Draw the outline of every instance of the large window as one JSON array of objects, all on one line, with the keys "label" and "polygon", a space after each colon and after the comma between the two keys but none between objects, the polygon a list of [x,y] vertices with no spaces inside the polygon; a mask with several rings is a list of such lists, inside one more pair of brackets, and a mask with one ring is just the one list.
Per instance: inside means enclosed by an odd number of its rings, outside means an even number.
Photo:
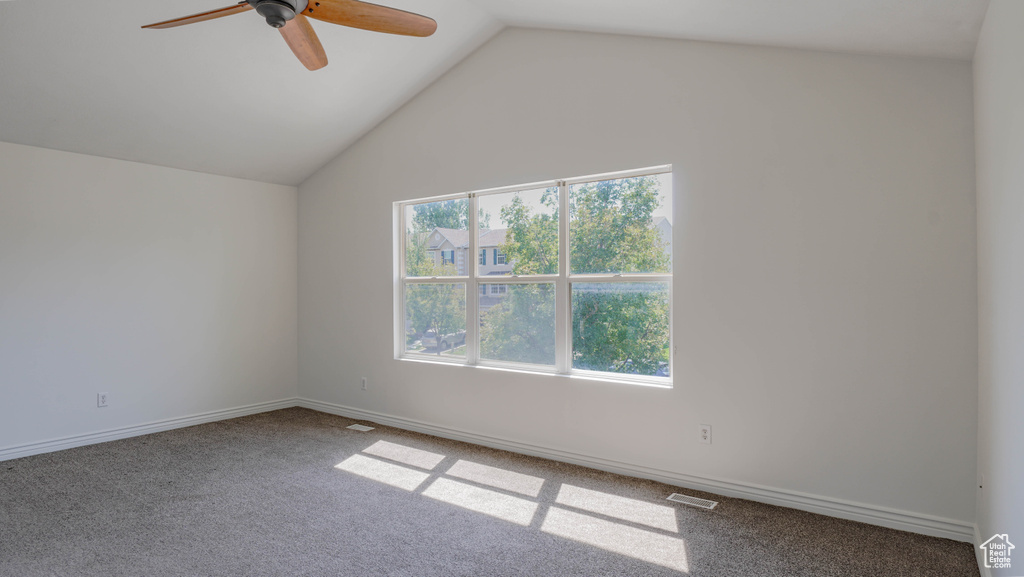
[{"label": "large window", "polygon": [[396,204],[398,265],[396,288],[396,356],[402,357],[664,384],[671,384],[672,190],[670,166],[540,183]]}]

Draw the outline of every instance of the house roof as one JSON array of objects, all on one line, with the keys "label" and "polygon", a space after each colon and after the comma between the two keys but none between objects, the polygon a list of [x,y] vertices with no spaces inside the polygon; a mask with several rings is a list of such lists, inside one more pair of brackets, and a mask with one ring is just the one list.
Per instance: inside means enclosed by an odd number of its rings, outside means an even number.
[{"label": "house roof", "polygon": [[[436,227],[432,232],[429,240],[431,249],[435,249],[439,246],[446,240],[457,248],[468,248],[469,240],[469,232],[464,229],[455,229]],[[504,243],[507,229],[492,229],[481,231],[478,246],[485,248],[496,247]],[[442,238],[438,240],[435,233],[440,234]]]},{"label": "house roof", "polygon": [[489,230],[486,230],[480,235],[479,246],[484,247],[496,247],[505,243],[507,229],[493,229]]}]

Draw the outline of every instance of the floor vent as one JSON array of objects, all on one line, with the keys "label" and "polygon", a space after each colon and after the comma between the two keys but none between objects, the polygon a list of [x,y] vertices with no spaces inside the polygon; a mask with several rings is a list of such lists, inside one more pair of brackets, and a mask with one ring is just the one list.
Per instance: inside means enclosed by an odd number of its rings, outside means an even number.
[{"label": "floor vent", "polygon": [[671,501],[698,507],[710,510],[717,506],[719,502],[684,495],[675,493],[666,498]]},{"label": "floor vent", "polygon": [[349,429],[360,431],[364,432],[373,430],[375,428],[359,424],[354,424],[347,427]]}]

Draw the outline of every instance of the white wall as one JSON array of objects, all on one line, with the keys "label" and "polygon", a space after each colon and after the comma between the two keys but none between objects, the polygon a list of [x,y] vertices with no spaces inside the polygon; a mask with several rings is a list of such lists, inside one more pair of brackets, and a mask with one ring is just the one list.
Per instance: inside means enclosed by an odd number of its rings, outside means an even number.
[{"label": "white wall", "polygon": [[[1024,544],[1024,397],[1024,162],[1024,66],[1020,55],[1024,54],[1024,4],[1016,0],[991,0],[974,61],[977,153],[977,177],[979,317],[979,417],[978,472],[985,477],[984,488],[977,491],[978,527],[982,541],[996,533],[1008,534],[1019,550]],[[993,570],[993,575],[1024,575],[1024,555],[1014,555],[1014,570]]]},{"label": "white wall", "polygon": [[[683,474],[725,479],[973,523],[977,368],[973,120],[970,63],[847,55],[577,33],[510,29],[497,36],[299,188],[300,394],[309,398],[525,443]],[[392,201],[652,165],[672,163],[675,171],[675,388],[668,390],[393,360]],[[714,425],[714,445],[697,444],[699,423]],[[359,376],[370,377],[369,391],[359,391]]]},{"label": "white wall", "polygon": [[[297,389],[297,189],[0,142],[0,395],[0,449],[295,396]],[[110,393],[110,407],[97,409],[96,392]]]}]

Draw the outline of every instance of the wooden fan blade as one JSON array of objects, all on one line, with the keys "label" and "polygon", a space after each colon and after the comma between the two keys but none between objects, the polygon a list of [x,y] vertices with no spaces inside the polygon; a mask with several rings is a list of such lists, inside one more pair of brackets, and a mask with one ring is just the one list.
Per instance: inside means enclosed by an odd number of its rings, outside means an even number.
[{"label": "wooden fan blade", "polygon": [[237,5],[201,13],[144,26],[141,28],[148,29],[161,29],[170,28],[223,17],[251,10],[253,7],[243,0]]},{"label": "wooden fan blade", "polygon": [[306,68],[312,71],[322,68],[328,64],[326,53],[320,41],[308,19],[301,14],[296,14],[295,18],[287,22],[285,26],[278,29],[293,52]]},{"label": "wooden fan blade", "polygon": [[372,31],[411,36],[424,37],[432,35],[437,27],[436,21],[425,16],[397,9],[355,0],[309,0],[309,4],[304,14],[309,17],[331,23]]}]

